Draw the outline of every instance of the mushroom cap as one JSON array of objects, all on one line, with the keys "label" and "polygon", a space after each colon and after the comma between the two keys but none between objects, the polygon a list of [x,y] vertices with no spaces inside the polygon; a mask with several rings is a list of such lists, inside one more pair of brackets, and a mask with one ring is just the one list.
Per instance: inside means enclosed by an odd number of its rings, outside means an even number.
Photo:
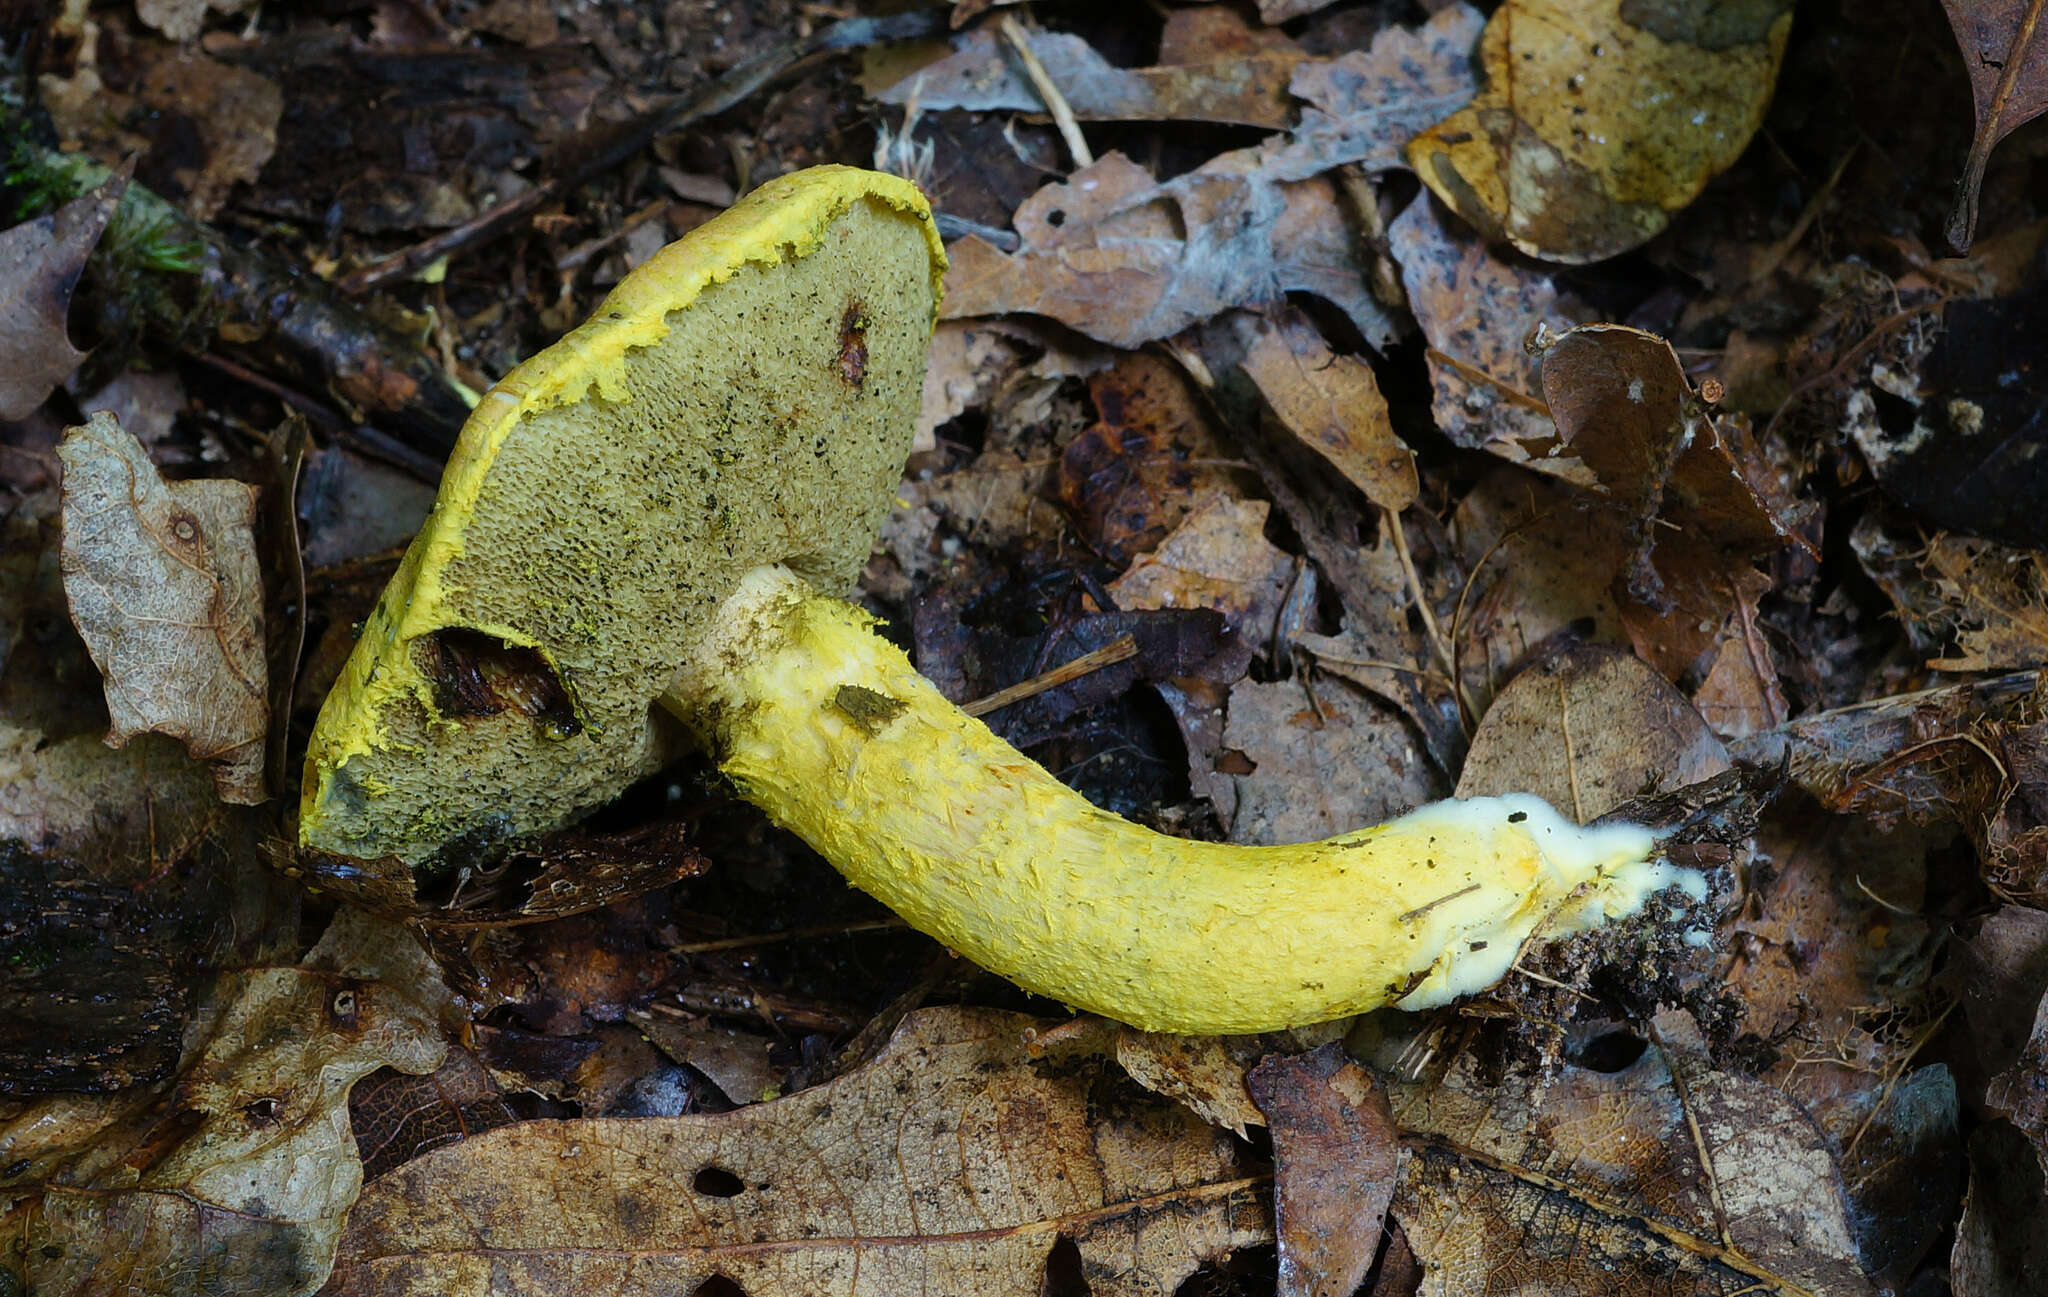
[{"label": "mushroom cap", "polygon": [[588,321],[512,371],[486,394],[461,431],[432,512],[370,617],[316,723],[304,768],[299,839],[308,848],[363,859],[396,858],[416,867],[552,828],[604,802],[675,753],[681,734],[650,705],[702,638],[713,612],[747,570],[782,562],[829,592],[852,585],[889,507],[910,445],[945,259],[925,197],[894,176],[834,165],[776,179],[659,253],[619,282]]}]

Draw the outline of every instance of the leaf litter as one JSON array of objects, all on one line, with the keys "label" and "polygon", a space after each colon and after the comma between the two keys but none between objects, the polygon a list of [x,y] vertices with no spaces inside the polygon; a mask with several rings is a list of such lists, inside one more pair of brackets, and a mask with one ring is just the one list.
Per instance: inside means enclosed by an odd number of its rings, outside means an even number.
[{"label": "leaf litter", "polygon": [[[2027,936],[2048,902],[2048,776],[2042,775],[2037,150],[1991,148],[2039,97],[2037,4],[1932,15],[1812,9],[1783,37],[1784,5],[1188,6],[1170,17],[956,7],[950,44],[870,53],[871,98],[838,65],[757,93],[815,16],[772,1],[713,36],[687,8],[596,16],[504,3],[465,27],[383,5],[363,32],[215,3],[67,9],[31,85],[98,166],[143,143],[160,243],[197,247],[213,269],[149,299],[132,228],[0,278],[23,310],[18,421],[0,429],[0,1131],[64,1112],[2,1225],[50,1291],[99,1291],[136,1255],[221,1288],[303,1292],[321,1281],[366,1162],[375,1177],[343,1243],[335,1291],[703,1276],[711,1291],[1916,1291],[1943,1275],[1961,1297],[2038,1289],[2047,975]],[[1238,1040],[1168,1039],[1016,1015],[1015,996],[899,928],[685,767],[638,789],[596,823],[421,886],[272,846],[272,810],[229,809],[206,770],[162,732],[108,750],[107,690],[138,682],[173,730],[242,713],[196,700],[198,669],[262,659],[259,626],[308,618],[297,690],[253,690],[287,712],[269,730],[299,736],[423,503],[449,381],[478,386],[574,320],[632,260],[761,179],[815,160],[884,160],[921,174],[945,221],[955,261],[916,454],[864,588],[871,603],[961,697],[1103,803],[1180,834],[1251,841],[1344,828],[1452,789],[1533,791],[1587,819],[1607,811],[1676,826],[1712,885],[1642,925],[1520,951],[1509,981],[1463,1006]],[[74,631],[58,573],[57,438],[137,359],[174,369],[133,472],[265,486],[234,622],[258,656],[160,645],[104,682]],[[343,894],[430,934],[437,973],[408,937],[356,915],[331,929],[396,961],[347,973],[411,1025],[360,1051],[317,1001],[341,966],[300,962],[300,883],[323,917]],[[680,106],[726,71],[713,128],[636,137],[645,162],[593,178],[571,156]],[[229,1042],[237,1023],[282,1023],[280,1070],[361,1078],[303,1108]],[[397,151],[350,154],[357,182],[337,195],[330,137],[387,110]],[[282,1188],[234,1120],[312,1123],[279,1144],[309,1169]],[[281,400],[315,418],[306,473],[265,466]],[[275,320],[258,241],[301,276],[308,311]],[[1956,211],[1982,222],[1980,257],[1928,252]],[[344,323],[317,278],[373,302],[380,331]],[[231,1168],[269,1186],[260,1211],[221,1185]],[[304,532],[302,594],[276,533]],[[471,1225],[535,1251],[478,1253]]]}]

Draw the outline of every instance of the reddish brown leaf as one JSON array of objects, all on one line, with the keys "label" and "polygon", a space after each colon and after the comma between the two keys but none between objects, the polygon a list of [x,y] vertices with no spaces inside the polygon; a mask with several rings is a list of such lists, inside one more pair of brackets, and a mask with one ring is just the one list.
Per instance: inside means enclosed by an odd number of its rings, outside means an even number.
[{"label": "reddish brown leaf", "polygon": [[1990,152],[2002,138],[2048,109],[2048,40],[2040,31],[2044,0],[1942,0],[1970,79],[1975,115],[1975,135],[1947,228],[1948,239],[1959,250],[1967,251],[1974,237],[1979,192]]},{"label": "reddish brown leaf", "polygon": [[1367,1071],[1347,1057],[1341,1044],[1333,1042],[1307,1055],[1270,1055],[1247,1074],[1247,1084],[1271,1131],[1275,1158],[1275,1210],[1279,1249],[1279,1294],[1283,1297],[1345,1297],[1356,1289],[1373,1262],[1400,1164],[1400,1149],[1386,1095]]},{"label": "reddish brown leaf", "polygon": [[0,421],[25,418],[78,367],[85,354],[70,346],[66,323],[71,295],[85,263],[126,190],[126,175],[117,175],[53,213],[0,232]]}]

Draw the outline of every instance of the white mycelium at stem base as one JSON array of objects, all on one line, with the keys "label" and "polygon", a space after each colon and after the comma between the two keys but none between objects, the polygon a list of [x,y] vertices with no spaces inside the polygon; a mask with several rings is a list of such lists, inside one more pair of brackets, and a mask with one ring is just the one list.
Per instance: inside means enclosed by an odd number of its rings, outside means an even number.
[{"label": "white mycelium at stem base", "polygon": [[1317,1022],[1389,1004],[1426,1008],[1495,984],[1533,932],[1572,932],[1635,912],[1652,893],[1674,884],[1699,900],[1704,880],[1657,859],[1653,834],[1636,826],[1576,827],[1531,795],[1439,802],[1387,823],[1307,845],[1248,847],[1172,839],[1095,807],[945,699],[854,607],[820,595],[784,568],[754,570],[721,610],[714,632],[662,701],[696,731],[744,796],[801,836],[855,884],[955,951],[1031,990],[1148,1030],[1190,1033],[1252,1032]]}]

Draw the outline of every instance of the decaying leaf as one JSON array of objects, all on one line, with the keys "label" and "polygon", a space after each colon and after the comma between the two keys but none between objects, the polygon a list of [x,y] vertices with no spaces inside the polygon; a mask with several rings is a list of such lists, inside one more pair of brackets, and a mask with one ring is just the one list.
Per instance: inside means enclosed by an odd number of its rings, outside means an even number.
[{"label": "decaying leaf", "polygon": [[2043,7],[2037,0],[1943,0],[1943,7],[1962,54],[1973,97],[1975,127],[1972,144],[1946,229],[1950,241],[1958,250],[1967,251],[1973,241],[1978,212],[1978,196],[1991,150],[2014,130],[2048,110],[2048,33],[2041,32]]},{"label": "decaying leaf", "polygon": [[1395,1190],[1402,1155],[1385,1093],[1366,1070],[1347,1057],[1341,1044],[1330,1044],[1306,1055],[1271,1055],[1250,1071],[1245,1080],[1271,1131],[1275,1158],[1275,1216],[1279,1250],[1278,1293],[1283,1297],[1318,1297],[1355,1292],[1377,1255],[1382,1224]]},{"label": "decaying leaf", "polygon": [[1732,5],[1696,0],[1510,0],[1490,18],[1479,45],[1487,86],[1473,103],[1414,139],[1407,152],[1415,169],[1433,192],[1491,240],[1504,240],[1532,255],[1571,264],[1600,260],[1634,248],[1652,237],[1718,173],[1733,163],[1760,124],[1773,89],[1791,23],[1791,0],[1760,0]]},{"label": "decaying leaf", "polygon": [[0,233],[0,421],[25,418],[75,370],[86,354],[71,347],[66,328],[71,295],[86,262],[126,190],[126,175],[118,175],[56,211]]},{"label": "decaying leaf", "polygon": [[1530,466],[1554,473],[1565,467],[1583,472],[1575,460],[1539,458],[1556,440],[1542,395],[1539,364],[1525,344],[1539,326],[1558,331],[1569,328],[1573,318],[1550,275],[1508,254],[1498,253],[1457,223],[1447,221],[1440,205],[1423,193],[1388,226],[1391,251],[1401,267],[1403,286],[1428,346],[1427,359],[1433,389],[1432,414],[1437,428],[1461,448],[1483,447],[1515,460],[1539,456]]},{"label": "decaying leaf", "polygon": [[1421,1292],[1438,1297],[1467,1292],[1473,1276],[1508,1277],[1521,1297],[1574,1297],[1593,1292],[1624,1297],[1719,1297],[1739,1291],[1790,1291],[1845,1297],[1874,1292],[1858,1261],[1841,1180],[1827,1139],[1794,1103],[1766,1084],[1712,1068],[1691,1018],[1678,1011],[1659,1012],[1650,1043],[1622,1033],[1613,1054],[1592,1054],[1543,1083],[1511,1078],[1494,1087],[1479,1080],[1468,1055],[1441,1083],[1392,1085],[1392,1110],[1413,1151],[1393,1204],[1411,1246],[1428,1270]]},{"label": "decaying leaf", "polygon": [[585,1120],[506,1127],[419,1158],[367,1188],[349,1223],[331,1290],[336,1294],[501,1294],[603,1291],[622,1297],[695,1291],[715,1275],[757,1297],[845,1294],[1037,1294],[1055,1241],[1071,1240],[1092,1293],[1167,1295],[1203,1261],[1269,1238],[1264,1176],[1242,1166],[1227,1137],[1126,1082],[1106,1056],[1108,1032],[1062,1032],[1028,1047],[1027,1032],[1048,1025],[1017,1015],[935,1008],[911,1015],[879,1056],[853,1073],[789,1097],[716,1115],[626,1121]]},{"label": "decaying leaf", "polygon": [[149,63],[138,87],[139,98],[157,118],[175,121],[192,135],[199,166],[172,167],[173,196],[181,197],[184,208],[198,220],[211,220],[226,201],[233,185],[255,180],[275,150],[284,101],[279,85],[255,70],[214,60],[193,48],[165,54]]},{"label": "decaying leaf", "polygon": [[49,1297],[142,1291],[169,1296],[232,1293],[310,1294],[325,1279],[342,1222],[360,1186],[361,1166],[349,1127],[347,1100],[354,1081],[385,1065],[421,1073],[437,1067],[444,1051],[440,1024],[448,997],[423,949],[403,932],[344,913],[300,966],[246,968],[221,975],[173,1086],[130,1091],[96,1102],[54,1098],[0,1123],[0,1200],[14,1209],[0,1220],[0,1271]]},{"label": "decaying leaf", "polygon": [[1958,644],[1957,652],[1928,663],[1930,669],[1946,671],[1995,671],[2033,668],[2048,660],[2048,555],[2040,551],[2021,551],[1972,538],[1946,535],[1929,540],[1921,563],[1933,581]]},{"label": "decaying leaf", "polygon": [[262,590],[253,537],[256,489],[221,478],[165,484],[139,443],[101,412],[68,433],[58,451],[65,461],[63,571],[71,613],[103,676],[111,723],[106,742],[118,747],[140,732],[160,732],[181,739],[193,756],[212,762],[222,800],[251,805],[265,800],[262,772],[268,717]]},{"label": "decaying leaf", "polygon": [[1588,822],[1634,796],[1695,784],[1729,767],[1723,747],[1683,696],[1639,659],[1607,649],[1588,646],[1569,650],[1532,666],[1501,691],[1479,725],[1458,784],[1459,797],[1522,791],[1542,796],[1575,822]]},{"label": "decaying leaf", "polygon": [[163,33],[168,38],[175,41],[189,41],[198,36],[210,10],[226,13],[235,13],[250,7],[255,0],[136,0],[136,12],[143,22]]}]

